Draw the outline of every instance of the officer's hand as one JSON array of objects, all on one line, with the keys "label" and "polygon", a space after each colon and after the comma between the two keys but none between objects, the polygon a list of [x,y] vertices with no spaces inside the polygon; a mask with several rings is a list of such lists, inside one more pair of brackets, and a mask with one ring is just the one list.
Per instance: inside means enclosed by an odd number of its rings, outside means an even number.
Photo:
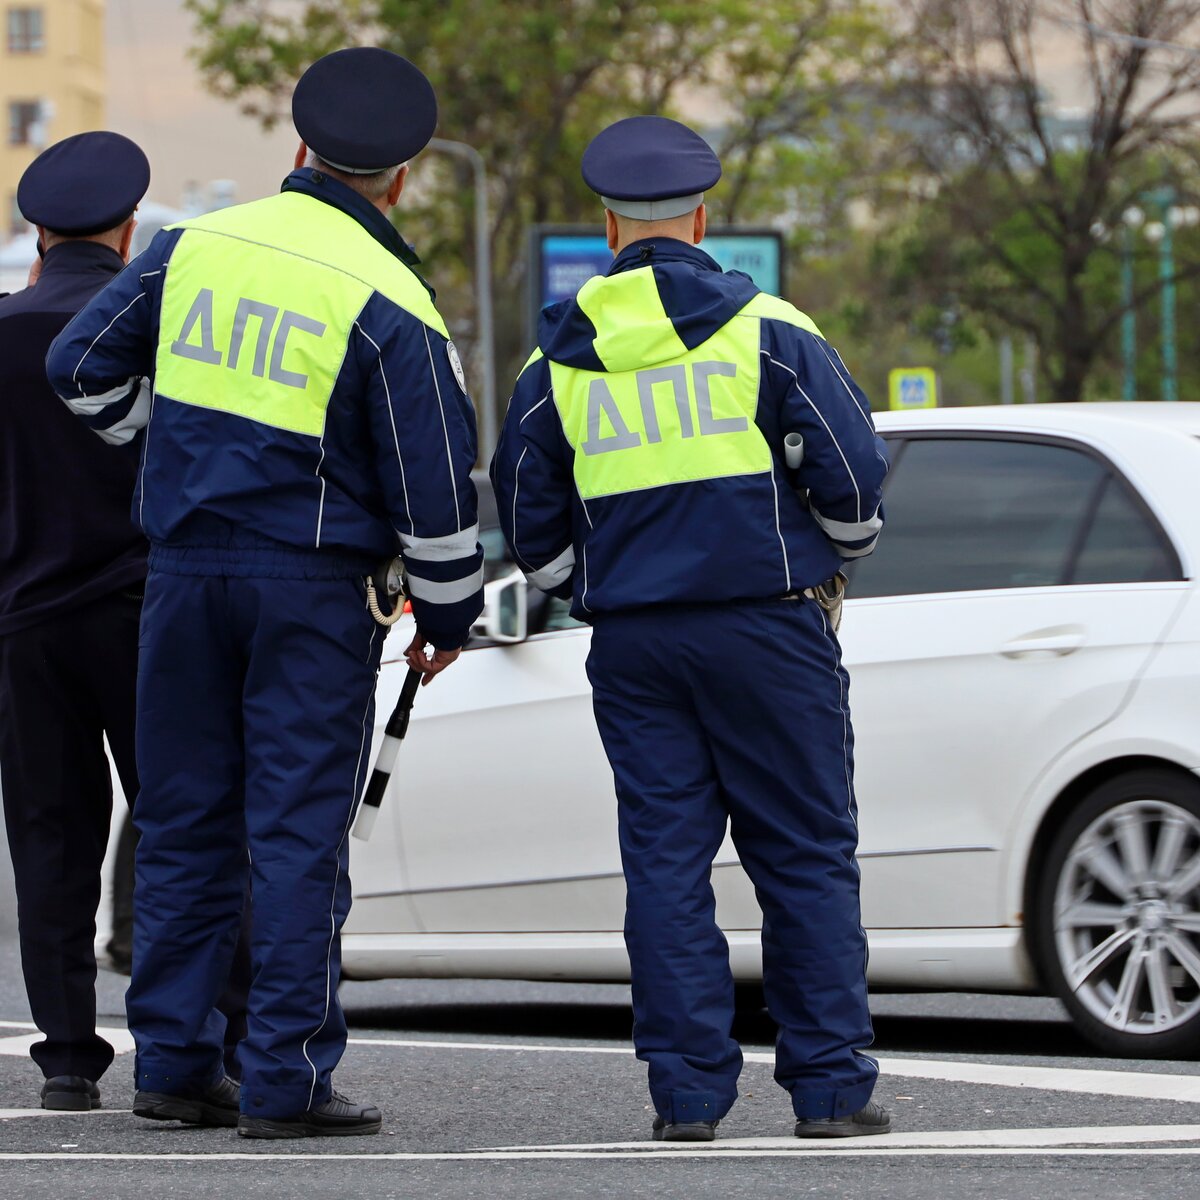
[{"label": "officer's hand", "polygon": [[427,686],[436,675],[455,662],[461,653],[461,649],[447,650],[434,650],[432,656],[427,655],[426,650],[427,640],[419,630],[405,652],[405,658],[409,667],[420,672],[423,676],[421,686]]},{"label": "officer's hand", "polygon": [[27,286],[32,287],[38,280],[40,276],[42,268],[42,260],[39,255],[33,262],[30,268],[27,281]]}]

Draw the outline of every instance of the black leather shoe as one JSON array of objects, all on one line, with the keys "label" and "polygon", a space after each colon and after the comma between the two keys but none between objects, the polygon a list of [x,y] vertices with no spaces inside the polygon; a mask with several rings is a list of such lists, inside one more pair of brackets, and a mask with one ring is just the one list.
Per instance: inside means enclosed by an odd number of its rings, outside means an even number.
[{"label": "black leather shoe", "polygon": [[260,1118],[242,1115],[237,1124],[239,1137],[276,1139],[327,1136],[348,1136],[376,1134],[380,1131],[382,1120],[380,1111],[372,1105],[355,1104],[334,1090],[330,1099],[323,1104],[291,1118],[283,1119]]},{"label": "black leather shoe", "polygon": [[890,1131],[890,1116],[882,1106],[870,1100],[861,1110],[849,1116],[840,1118],[797,1119],[794,1131],[795,1137],[808,1138],[836,1138],[884,1134]]},{"label": "black leather shoe", "polygon": [[716,1137],[716,1129],[719,1121],[707,1121],[668,1123],[661,1116],[657,1116],[652,1127],[652,1136],[654,1141],[687,1142],[712,1142]]},{"label": "black leather shoe", "polygon": [[84,1077],[62,1075],[47,1078],[41,1090],[41,1104],[44,1109],[66,1111],[86,1111],[101,1107],[99,1088],[96,1083]]},{"label": "black leather shoe", "polygon": [[197,1125],[215,1127],[235,1127],[238,1122],[240,1103],[239,1085],[227,1077],[223,1076],[206,1088],[177,1093],[163,1093],[138,1090],[134,1095],[133,1115],[148,1119],[166,1121],[172,1120]]}]

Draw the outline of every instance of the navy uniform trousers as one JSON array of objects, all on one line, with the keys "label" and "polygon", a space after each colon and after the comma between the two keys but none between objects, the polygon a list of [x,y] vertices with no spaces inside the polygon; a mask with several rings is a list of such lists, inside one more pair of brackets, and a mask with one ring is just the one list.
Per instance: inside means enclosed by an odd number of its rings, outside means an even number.
[{"label": "navy uniform trousers", "polygon": [[214,1005],[230,966],[244,898],[249,847],[253,970],[246,1037],[240,1047],[243,1112],[284,1119],[328,1100],[331,1075],[345,1048],[346,1026],[338,1000],[341,926],[350,907],[347,839],[369,756],[376,678],[385,631],[369,615],[361,581],[178,575],[155,569],[152,558],[140,642],[137,749],[143,791],[135,814],[139,830],[133,973],[126,1006],[137,1049],[136,1080],[139,1089],[172,1093],[207,1084],[220,1075],[223,1018]]},{"label": "navy uniform trousers", "polygon": [[735,997],[726,941],[716,922],[710,868],[728,827],[763,911],[762,937],[764,988],[769,1011],[779,1028],[775,1076],[802,1118],[856,1113],[870,1098],[879,1068],[863,1051],[873,1041],[865,982],[867,945],[860,921],[856,812],[852,782],[853,742],[840,648],[821,608],[811,601],[777,600],[726,605],[667,606],[597,617],[588,663],[598,727],[616,779],[621,853],[627,885],[626,941],[631,963],[637,1055],[647,1062],[654,1109],[670,1123],[720,1119],[734,1104],[742,1055],[731,1035]]}]

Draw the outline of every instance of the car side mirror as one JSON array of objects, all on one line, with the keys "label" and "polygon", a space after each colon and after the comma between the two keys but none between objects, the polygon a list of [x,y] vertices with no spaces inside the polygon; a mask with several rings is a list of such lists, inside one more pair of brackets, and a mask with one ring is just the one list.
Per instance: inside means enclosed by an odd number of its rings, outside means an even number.
[{"label": "car side mirror", "polygon": [[528,584],[523,574],[518,570],[509,575],[485,585],[484,610],[473,627],[491,641],[499,643],[518,643],[524,641],[528,634]]}]

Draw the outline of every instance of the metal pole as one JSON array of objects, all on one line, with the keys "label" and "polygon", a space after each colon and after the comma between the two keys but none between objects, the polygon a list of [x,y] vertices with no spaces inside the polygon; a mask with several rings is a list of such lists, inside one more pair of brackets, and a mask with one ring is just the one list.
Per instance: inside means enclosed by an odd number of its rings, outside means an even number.
[{"label": "metal pole", "polygon": [[1164,207],[1163,222],[1164,229],[1160,249],[1160,278],[1162,282],[1162,314],[1161,318],[1162,358],[1162,383],[1161,396],[1163,401],[1174,401],[1178,400],[1176,335],[1175,322],[1175,296],[1172,219],[1169,207]]},{"label": "metal pole", "polygon": [[1121,328],[1122,354],[1124,367],[1122,396],[1125,401],[1136,401],[1137,387],[1136,376],[1137,354],[1136,313],[1134,307],[1134,296],[1135,284],[1133,251],[1135,231],[1126,223],[1123,227],[1122,246],[1122,297],[1125,310],[1122,317]]},{"label": "metal pole", "polygon": [[494,333],[494,319],[491,276],[490,230],[486,165],[481,153],[467,143],[437,138],[428,143],[430,148],[466,160],[472,168],[474,183],[476,282],[476,334],[482,378],[482,393],[479,405],[480,421],[480,460],[486,465],[490,460],[496,444],[498,417],[496,395]]}]

